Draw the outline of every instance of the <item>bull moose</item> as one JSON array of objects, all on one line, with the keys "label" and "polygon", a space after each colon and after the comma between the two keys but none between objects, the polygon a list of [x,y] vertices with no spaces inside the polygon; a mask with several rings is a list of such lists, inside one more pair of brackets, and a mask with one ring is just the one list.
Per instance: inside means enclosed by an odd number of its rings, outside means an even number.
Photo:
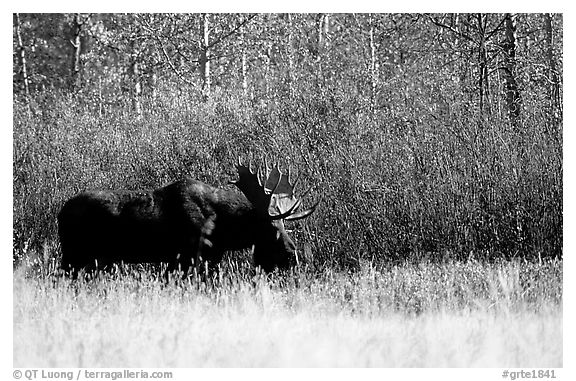
[{"label": "bull moose", "polygon": [[291,182],[290,168],[287,174],[282,173],[277,164],[270,169],[266,162],[255,171],[250,163],[246,167],[239,159],[237,167],[239,178],[229,183],[237,185],[241,193],[230,189],[216,188],[190,178],[185,178],[158,189],[150,191],[87,191],[74,196],[65,203],[58,216],[58,229],[62,252],[62,269],[76,277],[79,270],[84,269],[87,273],[99,269],[106,268],[115,263],[167,263],[167,271],[180,270],[187,274],[193,263],[198,271],[200,262],[212,268],[220,262],[225,251],[243,249],[253,247],[253,263],[268,273],[276,268],[285,269],[296,264],[298,260],[295,244],[284,229],[284,221],[292,221],[307,217],[313,213],[319,202],[306,210],[298,211],[302,203],[293,193],[297,181]]}]

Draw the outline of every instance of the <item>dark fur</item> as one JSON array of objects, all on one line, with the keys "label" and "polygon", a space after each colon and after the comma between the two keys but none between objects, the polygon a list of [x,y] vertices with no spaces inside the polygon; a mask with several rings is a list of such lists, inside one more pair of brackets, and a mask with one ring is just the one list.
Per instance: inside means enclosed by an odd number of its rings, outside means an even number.
[{"label": "dark fur", "polygon": [[58,216],[59,233],[62,250],[62,268],[75,274],[80,268],[89,271],[116,263],[168,263],[168,270],[180,269],[186,272],[199,255],[212,267],[220,263],[224,251],[248,248],[254,245],[254,264],[269,272],[277,268],[288,268],[296,263],[295,245],[286,232],[282,221],[272,221],[269,216],[258,213],[242,192],[216,188],[188,178],[150,192],[120,191],[88,191],[77,195],[66,202]]}]

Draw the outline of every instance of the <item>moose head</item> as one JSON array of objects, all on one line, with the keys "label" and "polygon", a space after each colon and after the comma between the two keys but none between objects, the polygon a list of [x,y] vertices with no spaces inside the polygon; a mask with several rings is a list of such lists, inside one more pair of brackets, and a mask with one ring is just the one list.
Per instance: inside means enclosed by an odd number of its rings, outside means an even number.
[{"label": "moose head", "polygon": [[259,266],[266,271],[270,271],[277,267],[285,269],[293,266],[298,263],[298,258],[295,244],[285,230],[284,221],[293,221],[307,217],[315,211],[319,201],[311,207],[302,211],[298,211],[302,203],[301,199],[295,197],[294,191],[299,178],[291,182],[291,175],[289,166],[287,175],[280,171],[278,163],[270,169],[265,159],[264,167],[260,166],[256,171],[251,168],[251,162],[246,166],[239,160],[237,167],[239,179],[230,182],[238,187],[253,206],[258,219],[262,224],[260,228],[261,234],[255,239],[253,256],[255,265]]}]

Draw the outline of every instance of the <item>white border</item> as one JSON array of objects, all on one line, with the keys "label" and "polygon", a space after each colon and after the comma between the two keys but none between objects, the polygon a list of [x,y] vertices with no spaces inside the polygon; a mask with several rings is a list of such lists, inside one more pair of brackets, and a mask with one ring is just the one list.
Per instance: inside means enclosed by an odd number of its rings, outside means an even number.
[{"label": "white border", "polygon": [[[433,11],[468,12],[472,11],[495,12],[515,11],[528,12],[564,12],[564,105],[569,106],[564,108],[564,360],[564,369],[560,369],[561,379],[576,379],[574,340],[575,334],[574,295],[574,235],[572,230],[574,218],[574,168],[576,151],[572,151],[575,135],[574,112],[572,108],[574,104],[574,20],[573,13],[568,10],[567,1],[522,1],[444,2],[399,2],[393,3],[364,1],[342,2],[298,0],[277,4],[267,1],[209,1],[205,6],[178,1],[146,2],[122,2],[106,0],[95,2],[62,1],[50,2],[35,0],[24,3],[9,4],[3,3],[2,7],[7,7],[8,12],[2,12],[2,43],[5,53],[3,63],[2,90],[2,114],[4,122],[1,128],[1,171],[3,186],[0,215],[2,215],[0,241],[2,260],[0,282],[3,308],[0,316],[3,330],[0,358],[3,379],[11,378],[12,366],[12,340],[7,339],[8,328],[12,332],[12,307],[12,207],[12,160],[12,85],[11,76],[12,62],[8,50],[12,50],[12,12],[63,12],[72,10],[86,12],[168,12],[321,12],[414,12]],[[210,376],[240,379],[269,379],[270,377],[316,379],[327,377],[357,377],[382,380],[384,376],[396,379],[421,379],[436,378],[444,380],[500,380],[502,370],[496,369],[417,369],[343,370],[317,370],[268,370],[250,371],[228,370],[210,370]],[[207,370],[174,369],[178,379],[191,379],[207,375]]]}]

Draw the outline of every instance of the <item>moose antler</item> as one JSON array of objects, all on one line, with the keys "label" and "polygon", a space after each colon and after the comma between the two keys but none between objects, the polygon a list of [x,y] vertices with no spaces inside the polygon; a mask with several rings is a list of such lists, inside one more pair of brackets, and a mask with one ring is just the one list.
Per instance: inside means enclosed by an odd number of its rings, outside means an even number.
[{"label": "moose antler", "polygon": [[[261,166],[254,172],[251,168],[251,162],[245,167],[239,158],[237,169],[240,179],[230,182],[239,188],[259,212],[267,214],[273,220],[285,219],[288,220],[295,220],[307,217],[312,214],[319,203],[319,201],[312,207],[304,211],[296,213],[296,210],[301,206],[301,201],[294,196],[294,191],[298,178],[292,183],[290,181],[290,167],[287,175],[282,173],[279,168],[278,163],[270,170],[265,159],[264,162],[264,174]],[[265,174],[263,184],[259,178]]]}]

